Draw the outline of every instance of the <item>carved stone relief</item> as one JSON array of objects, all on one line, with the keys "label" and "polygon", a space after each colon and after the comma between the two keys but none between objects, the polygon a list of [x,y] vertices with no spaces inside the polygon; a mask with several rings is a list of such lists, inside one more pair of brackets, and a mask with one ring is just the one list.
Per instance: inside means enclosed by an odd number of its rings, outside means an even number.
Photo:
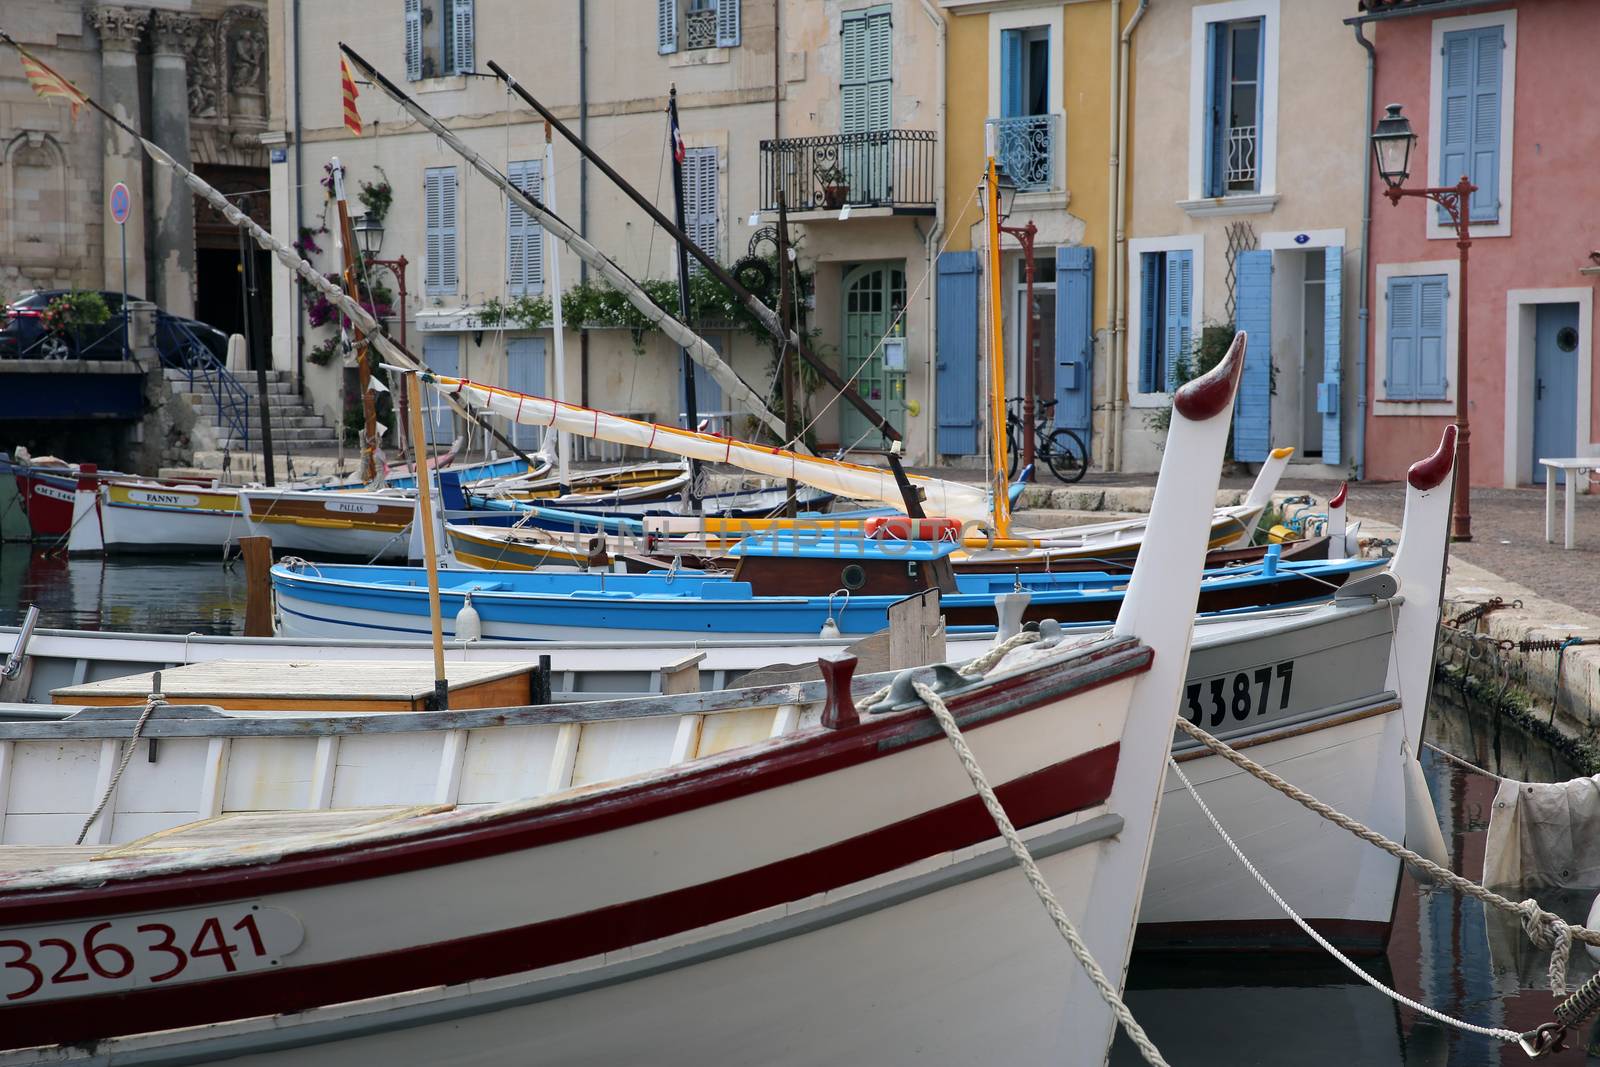
[{"label": "carved stone relief", "polygon": [[148,9],[133,9],[117,6],[103,5],[95,8],[89,15],[89,21],[100,35],[103,51],[133,51],[138,45],[151,13]]}]

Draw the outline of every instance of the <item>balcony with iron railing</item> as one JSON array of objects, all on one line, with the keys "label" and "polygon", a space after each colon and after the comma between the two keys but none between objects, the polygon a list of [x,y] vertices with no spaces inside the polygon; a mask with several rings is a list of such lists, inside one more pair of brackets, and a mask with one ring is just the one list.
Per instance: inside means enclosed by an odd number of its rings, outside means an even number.
[{"label": "balcony with iron railing", "polygon": [[994,151],[997,167],[1008,175],[1021,192],[1060,191],[1059,161],[1063,155],[1064,116],[1057,114],[989,118],[987,125]]},{"label": "balcony with iron railing", "polygon": [[937,164],[937,136],[929,130],[883,130],[761,141],[762,211],[775,212],[781,192],[789,214],[824,213],[831,217],[843,213],[846,208],[864,215],[931,215],[936,212],[935,171]]}]

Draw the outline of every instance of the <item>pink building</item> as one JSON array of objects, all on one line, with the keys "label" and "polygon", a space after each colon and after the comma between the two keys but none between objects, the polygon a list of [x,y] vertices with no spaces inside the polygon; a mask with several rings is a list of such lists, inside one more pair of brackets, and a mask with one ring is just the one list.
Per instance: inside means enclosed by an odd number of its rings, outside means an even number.
[{"label": "pink building", "polygon": [[[1480,189],[1472,198],[1467,320],[1472,483],[1511,486],[1544,480],[1538,457],[1600,454],[1600,406],[1596,403],[1594,295],[1600,276],[1600,81],[1581,73],[1592,69],[1600,30],[1600,4],[1590,0],[1500,0],[1362,0],[1357,28],[1374,46],[1376,113],[1398,102],[1417,133],[1407,186],[1453,186],[1465,172]],[[1369,162],[1373,187],[1368,266],[1365,478],[1400,478],[1415,457],[1429,453],[1456,410],[1458,315],[1461,285],[1454,231],[1436,206],[1417,197],[1392,205]]]}]

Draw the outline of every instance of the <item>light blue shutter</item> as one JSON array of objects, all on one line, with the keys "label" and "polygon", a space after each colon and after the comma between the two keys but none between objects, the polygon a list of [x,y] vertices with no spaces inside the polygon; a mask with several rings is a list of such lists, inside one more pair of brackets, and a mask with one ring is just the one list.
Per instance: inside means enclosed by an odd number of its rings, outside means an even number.
[{"label": "light blue shutter", "polygon": [[1419,277],[1417,300],[1418,307],[1416,340],[1417,362],[1416,394],[1418,399],[1444,399],[1447,394],[1447,369],[1445,353],[1447,297],[1447,278],[1442,275]]},{"label": "light blue shutter", "polygon": [[978,452],[978,417],[979,403],[978,369],[979,267],[977,253],[972,250],[940,253],[937,262],[938,286],[937,297],[936,368],[937,452],[943,455],[969,455]]},{"label": "light blue shutter", "polygon": [[718,256],[719,239],[718,228],[719,207],[718,184],[718,156],[716,147],[687,148],[683,169],[683,186],[685,221],[685,232],[696,246],[713,258]]},{"label": "light blue shutter", "polygon": [[1387,291],[1387,333],[1385,398],[1391,400],[1417,400],[1417,340],[1419,278],[1413,277],[1395,277],[1389,279]]},{"label": "light blue shutter", "polygon": [[[516,296],[542,293],[544,261],[542,245],[542,230],[528,213],[508,199],[506,243],[507,249],[506,280],[508,292]],[[508,178],[514,186],[536,199],[542,196],[542,160],[512,161],[508,167]]]},{"label": "light blue shutter", "polygon": [[[695,362],[694,371],[697,415],[702,419],[709,413],[723,410],[723,399],[722,388],[707,368]],[[687,405],[683,385],[683,376],[680,368],[676,376],[678,384],[678,411],[685,414]],[[721,337],[715,336],[706,336],[707,344],[721,356],[726,348]],[[713,425],[710,429],[719,430],[719,426]]]},{"label": "light blue shutter", "polygon": [[1193,253],[1187,250],[1166,252],[1163,354],[1165,365],[1164,391],[1172,391],[1177,383],[1176,375],[1179,361],[1192,361],[1193,271]]},{"label": "light blue shutter", "polygon": [[470,73],[475,70],[474,41],[474,21],[473,0],[454,0],[452,12],[453,56],[455,74]]},{"label": "light blue shutter", "polygon": [[1140,365],[1139,392],[1144,393],[1164,392],[1164,376],[1160,372],[1160,357],[1163,332],[1161,328],[1162,307],[1161,286],[1164,269],[1163,256],[1159,253],[1143,253],[1141,257],[1141,298]]},{"label": "light blue shutter", "polygon": [[[423,360],[435,374],[454,377],[459,375],[460,360],[459,335],[451,334],[424,337]],[[455,435],[453,411],[436,390],[430,390],[431,396],[427,399],[425,432],[426,444],[449,444]]]},{"label": "light blue shutter", "polygon": [[[1440,163],[1438,185],[1452,186],[1465,174],[1479,190],[1471,196],[1470,215],[1472,221],[1495,221],[1498,217],[1498,183],[1504,38],[1502,25],[1454,32],[1444,34],[1443,53]],[[1442,222],[1448,219],[1441,207],[1439,217]]]},{"label": "light blue shutter", "polygon": [[1236,328],[1248,333],[1248,344],[1243,374],[1238,393],[1234,431],[1234,459],[1244,462],[1265,462],[1271,447],[1271,358],[1272,252],[1268,250],[1240,251],[1235,262],[1236,290]]},{"label": "light blue shutter", "polygon": [[1092,246],[1059,247],[1056,252],[1056,334],[1055,338],[1056,380],[1055,424],[1078,433],[1088,445],[1090,435],[1093,355],[1094,254]]},{"label": "light blue shutter", "polygon": [[[515,392],[538,396],[547,396],[545,360],[545,339],[525,337],[511,340],[506,347],[506,387]],[[507,433],[514,444],[525,450],[536,449],[541,442],[543,428],[512,422]]]},{"label": "light blue shutter", "polygon": [[425,291],[430,294],[451,294],[457,291],[457,202],[456,171],[454,167],[426,168],[425,175],[425,250],[427,262],[424,274]]},{"label": "light blue shutter", "polygon": [[1342,463],[1341,409],[1342,275],[1343,247],[1332,246],[1324,249],[1324,296],[1323,381],[1318,385],[1317,409],[1322,415],[1322,463],[1334,465]]},{"label": "light blue shutter", "polygon": [[1021,29],[1002,30],[1001,41],[1001,117],[1016,117],[1024,114],[1024,94],[1023,77],[1025,34]]},{"label": "light blue shutter", "polygon": [[422,13],[421,0],[405,0],[404,10],[405,24],[405,62],[406,76],[409,81],[419,80],[422,76]]},{"label": "light blue shutter", "polygon": [[1228,23],[1208,23],[1207,28],[1207,64],[1206,83],[1208,112],[1205,139],[1204,196],[1223,196],[1226,192],[1226,161],[1228,130],[1228,66],[1227,62],[1229,31]]},{"label": "light blue shutter", "polygon": [[717,0],[716,19],[717,47],[734,47],[740,45],[740,0]]},{"label": "light blue shutter", "polygon": [[892,63],[892,26],[889,11],[874,10],[847,15],[841,22],[841,133],[856,133],[890,128],[891,123]]},{"label": "light blue shutter", "polygon": [[658,38],[658,53],[663,54],[675,53],[678,49],[678,0],[657,0]]}]

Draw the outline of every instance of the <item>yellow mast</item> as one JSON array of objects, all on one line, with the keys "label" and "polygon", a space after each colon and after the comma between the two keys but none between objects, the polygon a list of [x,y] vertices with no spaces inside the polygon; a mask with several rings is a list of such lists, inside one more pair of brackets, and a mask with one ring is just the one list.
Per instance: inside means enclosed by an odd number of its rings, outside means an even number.
[{"label": "yellow mast", "polygon": [[1010,511],[1008,489],[1008,459],[1005,440],[1004,367],[999,239],[1000,215],[999,193],[995,158],[991,153],[987,159],[985,182],[986,215],[988,227],[988,251],[990,342],[990,423],[993,466],[991,477],[995,533],[1002,538],[1009,537]]}]

